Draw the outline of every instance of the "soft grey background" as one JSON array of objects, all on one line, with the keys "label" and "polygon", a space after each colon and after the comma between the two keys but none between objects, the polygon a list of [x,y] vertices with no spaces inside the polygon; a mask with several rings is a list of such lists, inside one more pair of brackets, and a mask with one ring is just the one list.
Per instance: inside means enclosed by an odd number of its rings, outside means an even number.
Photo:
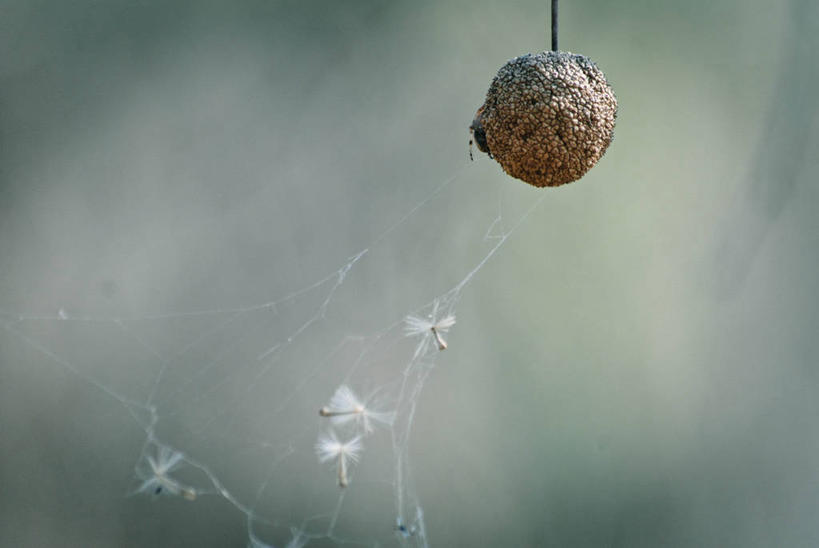
[{"label": "soft grey background", "polygon": [[[540,195],[549,195],[464,290],[449,344],[420,395],[410,446],[414,481],[432,546],[816,546],[819,542],[819,337],[819,204],[815,91],[819,82],[819,8],[814,0],[615,3],[599,0],[561,2],[561,48],[589,55],[606,72],[621,103],[615,140],[602,162],[581,181],[559,189],[536,190],[508,177],[485,156],[468,164],[466,128],[498,67],[510,57],[546,47],[547,2],[291,2],[1,1],[0,10],[0,327],[0,546],[243,546],[247,540],[245,516],[219,496],[188,501],[127,496],[145,435],[123,406],[89,381],[101,382],[121,397],[145,398],[164,358],[171,363],[157,393],[159,436],[203,462],[241,499],[252,502],[257,486],[270,479],[256,509],[281,523],[263,532],[267,541],[284,544],[288,526],[334,508],[337,498],[331,470],[315,461],[316,410],[352,367],[361,341],[344,336],[369,336],[456,284],[491,248],[483,236],[499,212],[507,229]],[[375,435],[338,520],[345,539],[395,545],[389,446]],[[277,315],[248,314],[183,353],[186,345],[230,315],[160,319],[152,315],[266,303],[320,280],[372,245],[333,295],[326,314],[270,367],[256,357],[312,317],[333,284],[286,302]],[[408,350],[395,330],[376,345],[355,379],[376,387],[395,379]],[[394,231],[384,231],[454,175],[456,179]],[[53,320],[61,308],[70,321]],[[193,484],[207,484],[190,469]]]}]

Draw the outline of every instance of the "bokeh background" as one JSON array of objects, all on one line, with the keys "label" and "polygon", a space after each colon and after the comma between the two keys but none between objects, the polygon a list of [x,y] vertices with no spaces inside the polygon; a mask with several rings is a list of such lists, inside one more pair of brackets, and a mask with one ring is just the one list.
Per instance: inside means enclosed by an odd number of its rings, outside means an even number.
[{"label": "bokeh background", "polygon": [[[399,329],[376,341],[372,335],[457,284],[493,247],[491,225],[509,230],[535,200],[547,196],[464,288],[456,310],[458,321],[420,396],[407,449],[412,464],[409,485],[420,501],[431,546],[816,546],[819,542],[819,207],[816,93],[819,82],[819,4],[813,0],[615,3],[597,0],[561,2],[561,49],[589,55],[608,75],[621,105],[613,144],[598,166],[579,182],[557,189],[537,190],[508,177],[486,156],[468,162],[466,129],[496,70],[510,57],[547,48],[548,2],[88,1],[0,1],[0,494],[0,546],[243,546],[248,540],[246,516],[221,496],[201,496],[198,501],[129,496],[145,434],[119,398],[145,400],[159,371],[157,436],[206,465],[238,498],[275,523],[257,531],[265,542],[283,546],[290,526],[337,508],[338,494],[331,468],[318,464],[311,448],[321,427],[314,412],[353,368],[363,347],[374,357],[355,370],[355,382],[377,388],[399,378],[408,353]],[[339,514],[339,538],[395,546],[391,445],[384,431],[375,434]],[[222,314],[179,316],[181,312],[252,306],[284,297],[330,275],[331,282],[282,302],[278,313]],[[334,291],[333,273],[364,248],[369,250]],[[284,344],[329,298],[329,306],[294,344]],[[279,342],[285,347],[270,363],[257,356]],[[207,487],[208,481],[188,466],[188,482]],[[333,546],[334,538],[316,538],[310,546]],[[417,205],[421,206],[394,230],[387,230]],[[310,531],[327,526],[318,516]]]}]

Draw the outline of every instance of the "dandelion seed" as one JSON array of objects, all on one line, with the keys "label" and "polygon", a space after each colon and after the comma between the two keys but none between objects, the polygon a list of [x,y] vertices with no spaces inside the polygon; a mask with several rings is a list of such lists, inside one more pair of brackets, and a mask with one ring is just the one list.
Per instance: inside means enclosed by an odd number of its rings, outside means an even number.
[{"label": "dandelion seed", "polygon": [[407,316],[405,319],[405,332],[406,336],[421,336],[422,338],[416,348],[414,358],[426,353],[432,340],[434,340],[437,346],[440,351],[446,350],[448,346],[441,333],[446,333],[456,322],[454,315],[448,315],[440,319],[436,319],[438,305],[437,301],[434,306],[432,314],[427,318],[422,318],[415,316]]},{"label": "dandelion seed", "polygon": [[329,432],[331,433],[320,436],[316,444],[315,448],[321,462],[326,462],[333,459],[337,460],[338,483],[340,487],[347,487],[348,483],[348,463],[357,463],[363,448],[360,441],[361,437],[357,436],[344,443],[340,442],[334,432]]},{"label": "dandelion seed", "polygon": [[372,433],[374,421],[389,425],[392,421],[392,414],[372,410],[346,385],[341,385],[334,393],[328,405],[319,409],[319,415],[323,417],[329,417],[334,424],[344,424],[354,421],[362,426],[365,433]]},{"label": "dandelion seed", "polygon": [[192,501],[196,499],[196,490],[184,485],[167,475],[178,467],[184,460],[184,455],[165,446],[159,446],[156,459],[150,455],[146,457],[150,469],[141,468],[137,470],[137,476],[144,481],[136,491],[136,493],[152,493],[155,497],[163,494],[178,495]]}]

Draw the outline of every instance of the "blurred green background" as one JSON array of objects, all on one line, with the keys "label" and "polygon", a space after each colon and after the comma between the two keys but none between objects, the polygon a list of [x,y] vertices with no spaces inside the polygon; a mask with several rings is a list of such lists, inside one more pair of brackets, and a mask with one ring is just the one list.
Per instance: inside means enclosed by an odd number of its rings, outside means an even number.
[{"label": "blurred green background", "polygon": [[[88,381],[99,381],[120,396],[144,400],[165,359],[170,362],[157,394],[160,436],[207,465],[245,502],[266,482],[255,510],[280,522],[260,534],[276,546],[286,543],[288,527],[333,509],[338,499],[331,471],[317,464],[311,448],[320,426],[314,413],[355,364],[357,336],[380,357],[356,370],[356,381],[376,387],[400,377],[407,356],[390,350],[404,343],[398,331],[377,342],[368,337],[457,284],[492,249],[491,224],[508,229],[538,197],[548,195],[464,289],[449,343],[421,393],[409,444],[413,487],[423,508],[431,546],[816,546],[819,542],[819,375],[819,209],[816,87],[819,82],[819,3],[812,1],[561,1],[560,48],[590,56],[606,73],[620,103],[614,142],[598,166],[579,182],[556,189],[537,190],[507,176],[485,155],[468,162],[467,128],[497,69],[510,57],[547,48],[548,2],[43,1],[1,0],[0,10],[0,331],[0,546],[242,546],[248,541],[244,515],[218,496],[188,501],[127,497],[144,434],[122,405]],[[344,539],[395,546],[390,448],[381,432],[350,488],[338,523]],[[158,319],[155,314],[252,305],[278,299],[329,275],[366,247],[320,319],[271,366],[256,357],[311,318],[331,287],[287,301],[275,318],[247,314],[189,353],[179,350],[227,317]],[[439,192],[393,231],[386,230],[438,188]],[[272,468],[270,463],[292,451],[294,462]],[[82,321],[86,317],[139,319],[135,321]]]}]

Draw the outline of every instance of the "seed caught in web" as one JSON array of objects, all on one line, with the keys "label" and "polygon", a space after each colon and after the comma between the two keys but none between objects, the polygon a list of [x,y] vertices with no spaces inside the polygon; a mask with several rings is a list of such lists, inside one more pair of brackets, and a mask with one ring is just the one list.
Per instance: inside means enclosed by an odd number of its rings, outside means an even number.
[{"label": "seed caught in web", "polygon": [[405,317],[405,332],[406,336],[411,337],[420,336],[420,340],[416,347],[414,359],[426,353],[429,348],[431,341],[434,340],[439,352],[448,348],[448,344],[442,337],[455,323],[455,316],[450,314],[439,318],[438,311],[439,304],[437,300],[433,306],[433,310],[428,318],[424,318],[412,315]]},{"label": "seed caught in web", "polygon": [[321,462],[325,462],[335,459],[337,468],[338,484],[342,488],[347,487],[349,483],[348,474],[348,468],[350,463],[358,463],[362,449],[361,440],[360,436],[355,437],[346,442],[341,442],[338,438],[335,433],[331,431],[327,434],[320,437],[315,448]]},{"label": "seed caught in web", "polygon": [[159,446],[156,458],[150,455],[145,456],[148,468],[138,468],[137,475],[142,481],[141,485],[137,488],[136,493],[150,493],[155,496],[164,495],[178,495],[192,501],[196,499],[196,490],[183,484],[171,477],[170,473],[176,470],[184,461],[184,455],[165,446]]},{"label": "seed caught in web", "polygon": [[506,173],[537,187],[558,186],[580,179],[601,158],[612,140],[618,103],[602,71],[586,56],[560,51],[548,51],[542,53],[528,54],[512,59],[501,68],[491,84],[484,103],[478,110],[470,128],[472,142],[498,162]]},{"label": "seed caught in web", "polygon": [[378,422],[387,425],[392,424],[393,414],[372,409],[367,403],[357,397],[350,387],[346,385],[341,385],[332,396],[329,405],[321,407],[318,412],[320,416],[330,418],[335,425],[353,422],[359,425],[365,434],[373,432],[373,422]]}]

